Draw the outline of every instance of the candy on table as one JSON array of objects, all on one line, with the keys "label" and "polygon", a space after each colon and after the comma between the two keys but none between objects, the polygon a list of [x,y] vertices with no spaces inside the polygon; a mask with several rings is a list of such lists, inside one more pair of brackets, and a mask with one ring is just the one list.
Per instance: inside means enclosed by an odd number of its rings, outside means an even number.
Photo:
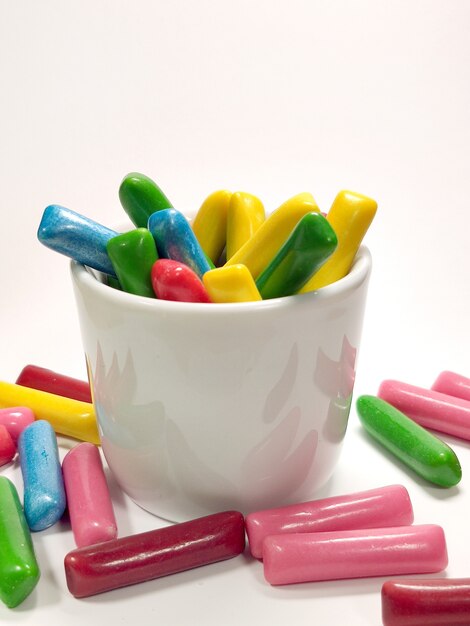
[{"label": "candy on table", "polygon": [[382,610],[382,618],[384,626],[468,626],[470,622],[470,578],[435,578],[433,579],[402,579],[391,580],[384,583],[381,590]]},{"label": "candy on table", "polygon": [[100,443],[94,409],[92,404],[75,400],[54,394],[18,385],[0,381],[0,408],[23,406],[30,408],[33,412],[37,419],[43,419],[48,420],[57,433],[93,443]]},{"label": "candy on table", "polygon": [[459,374],[449,371],[441,372],[431,388],[432,390],[460,398],[470,401],[470,379]]},{"label": "candy on table", "polygon": [[33,546],[31,536],[15,486],[8,478],[1,476],[0,482],[0,598],[9,608],[13,608],[22,603],[35,587],[40,577],[40,573]]},{"label": "candy on table", "polygon": [[122,288],[126,292],[142,296],[154,298],[155,296],[152,286],[150,275],[152,267],[158,257],[154,238],[147,228],[138,228],[119,235],[109,240],[107,244],[107,252]]},{"label": "candy on table", "polygon": [[262,558],[262,547],[264,539],[268,536],[289,533],[320,532],[374,528],[396,526],[407,526],[413,524],[413,510],[408,491],[401,485],[392,485],[346,495],[336,496],[247,514],[245,522],[251,553],[256,558]]},{"label": "candy on table", "polygon": [[262,299],[254,280],[250,272],[246,266],[242,264],[237,264],[214,269],[205,273],[202,280],[212,302],[223,303],[258,301]]},{"label": "candy on table", "polygon": [[192,228],[203,250],[213,263],[217,263],[222,253],[226,243],[227,229],[227,214],[232,192],[225,190],[218,190],[209,195],[204,201],[198,211],[192,223]]},{"label": "candy on table", "polygon": [[374,396],[364,395],[357,399],[357,411],[361,422],[367,432],[388,450],[419,475],[432,483],[444,487],[450,487],[455,485],[460,481],[462,473],[458,458],[449,446],[385,401]]},{"label": "candy on table", "polygon": [[168,259],[160,259],[154,263],[151,272],[151,280],[154,292],[158,298],[173,301],[201,303],[209,303],[210,301],[207,291],[198,275],[190,268],[181,262]]},{"label": "candy on table", "polygon": [[114,270],[111,262],[107,254],[106,247],[108,240],[120,234],[60,205],[50,205],[45,210],[37,234],[39,241],[46,246],[59,253],[67,256],[89,267],[108,274],[114,275]]},{"label": "candy on table", "polygon": [[5,426],[0,424],[0,467],[12,461],[16,453],[16,446],[14,440]]},{"label": "candy on table", "polygon": [[338,243],[336,235],[326,219],[321,214],[312,212],[302,217],[286,241],[272,260],[255,281],[263,300],[292,295],[298,292],[301,288],[319,269],[333,253]]},{"label": "candy on table", "polygon": [[241,513],[234,511],[227,511],[143,533],[117,539],[86,548],[80,548],[67,554],[64,561],[67,584],[70,592],[77,598],[85,597],[137,583],[143,582],[171,574],[234,557],[243,552],[245,543],[244,519]]},{"label": "candy on table", "polygon": [[411,419],[422,426],[470,441],[470,401],[435,391],[419,387],[395,380],[387,380],[382,382],[379,388],[378,396],[401,411]]},{"label": "candy on table", "polygon": [[83,402],[92,403],[92,398],[89,383],[84,381],[60,374],[49,369],[30,364],[24,367],[16,380],[16,384],[30,388],[50,393]]},{"label": "candy on table", "polygon": [[0,409],[0,425],[4,426],[10,435],[14,443],[16,443],[20,434],[27,426],[35,421],[35,417],[33,412],[28,408],[19,406],[4,409]]},{"label": "candy on table", "polygon": [[330,210],[327,215],[327,219],[338,237],[338,245],[335,252],[322,267],[302,288],[299,292],[303,293],[315,290],[330,284],[344,277],[349,273],[358,249],[377,211],[377,202],[363,195],[348,191],[341,191],[336,197]]},{"label": "candy on table", "polygon": [[375,529],[361,529],[333,532],[287,534],[267,536],[263,544],[263,560],[265,579],[274,585],[363,577],[429,573],[442,571],[447,565],[448,560],[445,538],[442,528],[436,525],[418,525]]},{"label": "candy on table", "polygon": [[276,254],[301,218],[309,212],[320,212],[313,197],[310,193],[301,193],[286,201],[265,220],[255,233],[227,262],[225,267],[238,264],[246,265],[255,280]]},{"label": "candy on table", "polygon": [[21,468],[24,484],[24,510],[26,519],[31,530],[36,531],[44,530],[58,521],[64,513],[66,502],[64,486],[58,451],[56,436],[49,422],[42,420],[37,420],[22,432],[18,441],[18,449]]},{"label": "candy on table", "polygon": [[262,202],[254,195],[244,192],[235,192],[231,197],[227,215],[226,252],[226,258],[229,259],[251,238],[265,220],[265,211]]},{"label": "candy on table", "polygon": [[62,468],[70,522],[77,547],[87,546],[114,539],[117,535],[117,527],[112,503],[98,448],[93,444],[84,442],[71,449],[63,459]]},{"label": "candy on table", "polygon": [[122,206],[133,223],[138,227],[147,227],[148,219],[152,213],[165,209],[172,208],[172,204],[154,181],[145,175],[134,172],[125,176],[119,188],[119,196]]},{"label": "candy on table", "polygon": [[174,209],[165,209],[152,214],[149,219],[148,223],[148,227],[155,240],[158,253],[161,258],[166,258],[181,262],[188,266],[200,277],[211,268],[201,247],[189,223],[182,213]]}]

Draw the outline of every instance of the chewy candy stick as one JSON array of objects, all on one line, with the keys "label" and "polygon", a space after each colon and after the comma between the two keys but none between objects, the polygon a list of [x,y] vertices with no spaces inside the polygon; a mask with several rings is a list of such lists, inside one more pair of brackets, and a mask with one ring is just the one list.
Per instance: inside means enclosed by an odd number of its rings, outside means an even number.
[{"label": "chewy candy stick", "polygon": [[464,399],[470,401],[470,379],[456,373],[449,371],[445,371],[440,373],[438,377],[432,386],[431,389],[435,391]]},{"label": "chewy candy stick", "polygon": [[227,218],[227,232],[226,255],[228,260],[252,237],[259,228],[265,219],[265,212],[263,204],[256,196],[243,192],[236,192],[231,196]]},{"label": "chewy candy stick", "polygon": [[0,424],[0,467],[12,461],[16,453],[16,446],[11,435],[5,426]]},{"label": "chewy candy stick", "polygon": [[30,533],[16,489],[10,480],[2,476],[0,481],[0,598],[9,608],[13,608],[22,603],[35,587],[40,577],[40,572],[35,555]]},{"label": "chewy candy stick", "polygon": [[203,278],[203,282],[206,289],[212,302],[223,303],[258,301],[262,299],[251,274],[246,266],[238,264],[214,269],[204,274]]},{"label": "chewy candy stick", "polygon": [[182,263],[168,259],[159,259],[153,266],[151,272],[151,280],[154,292],[158,298],[173,301],[201,303],[209,303],[210,299],[202,282],[195,272],[190,268]]},{"label": "chewy candy stick", "polygon": [[213,263],[217,263],[222,253],[226,243],[227,223],[227,214],[232,192],[225,190],[218,190],[209,195],[204,201],[197,213],[192,224],[192,228],[203,250]]},{"label": "chewy candy stick", "polygon": [[30,364],[24,367],[16,380],[15,384],[50,393],[83,402],[91,403],[92,401],[89,383],[81,380],[66,376],[45,368]]},{"label": "chewy candy stick", "polygon": [[142,174],[134,172],[126,175],[121,183],[119,190],[119,196],[121,204],[131,220],[138,227],[147,227],[148,219],[152,213],[165,209],[171,208],[173,206],[163,192],[153,180]]},{"label": "chewy candy stick", "polygon": [[17,443],[18,438],[21,433],[27,426],[35,421],[34,413],[28,407],[11,407],[13,408],[0,409],[0,425],[5,427],[15,444]]}]

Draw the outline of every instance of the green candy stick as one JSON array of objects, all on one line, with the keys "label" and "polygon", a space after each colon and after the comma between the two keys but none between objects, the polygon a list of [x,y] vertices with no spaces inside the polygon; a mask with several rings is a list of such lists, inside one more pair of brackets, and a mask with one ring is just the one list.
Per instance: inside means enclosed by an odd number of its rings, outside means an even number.
[{"label": "green candy stick", "polygon": [[124,209],[133,223],[138,227],[147,227],[148,219],[151,214],[163,209],[173,208],[172,204],[154,181],[148,177],[142,174],[133,172],[124,177],[119,189],[119,198]]},{"label": "green candy stick", "polygon": [[303,216],[278,252],[256,280],[256,285],[263,299],[268,299],[292,295],[298,292],[302,287],[333,253],[337,245],[337,238],[334,231],[326,219],[320,213],[312,212]]},{"label": "green candy stick", "polygon": [[145,228],[138,228],[110,239],[107,244],[107,252],[122,288],[126,292],[147,297],[156,298],[152,287],[151,278],[151,269],[158,257],[155,241],[151,233]]},{"label": "green candy stick", "polygon": [[437,485],[444,487],[450,487],[455,485],[460,481],[462,473],[459,461],[453,450],[441,440],[432,434],[387,402],[375,396],[363,395],[357,399],[357,409],[360,420],[366,431],[394,455],[423,478]]},{"label": "green candy stick", "polygon": [[15,486],[8,478],[1,476],[0,481],[0,598],[10,609],[19,605],[32,591],[38,582],[40,574],[33,547],[31,536]]}]

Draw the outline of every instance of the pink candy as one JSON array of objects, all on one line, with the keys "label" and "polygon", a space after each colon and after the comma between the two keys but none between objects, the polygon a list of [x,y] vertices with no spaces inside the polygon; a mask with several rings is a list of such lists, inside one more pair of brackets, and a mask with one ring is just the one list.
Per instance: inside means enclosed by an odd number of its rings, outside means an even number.
[{"label": "pink candy", "polygon": [[35,421],[35,416],[31,409],[24,407],[11,407],[13,408],[0,409],[0,425],[3,425],[7,429],[16,445],[16,443],[20,434],[27,426]]},{"label": "pink candy", "polygon": [[470,401],[470,379],[450,371],[443,371],[438,377],[432,386],[432,390],[460,398]]}]

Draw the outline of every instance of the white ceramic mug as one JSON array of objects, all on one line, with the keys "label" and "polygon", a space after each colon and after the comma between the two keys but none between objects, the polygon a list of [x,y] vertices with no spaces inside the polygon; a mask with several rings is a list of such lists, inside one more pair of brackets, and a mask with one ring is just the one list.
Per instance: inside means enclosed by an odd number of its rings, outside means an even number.
[{"label": "white ceramic mug", "polygon": [[362,246],[348,276],[316,292],[259,302],[224,304],[193,304],[149,299],[112,289],[82,265],[72,262],[71,269],[93,397],[103,449],[109,467],[123,490],[141,507],[167,520],[180,521],[227,509],[250,511],[310,499],[331,475],[340,452],[348,421],[371,262],[370,252]]}]

